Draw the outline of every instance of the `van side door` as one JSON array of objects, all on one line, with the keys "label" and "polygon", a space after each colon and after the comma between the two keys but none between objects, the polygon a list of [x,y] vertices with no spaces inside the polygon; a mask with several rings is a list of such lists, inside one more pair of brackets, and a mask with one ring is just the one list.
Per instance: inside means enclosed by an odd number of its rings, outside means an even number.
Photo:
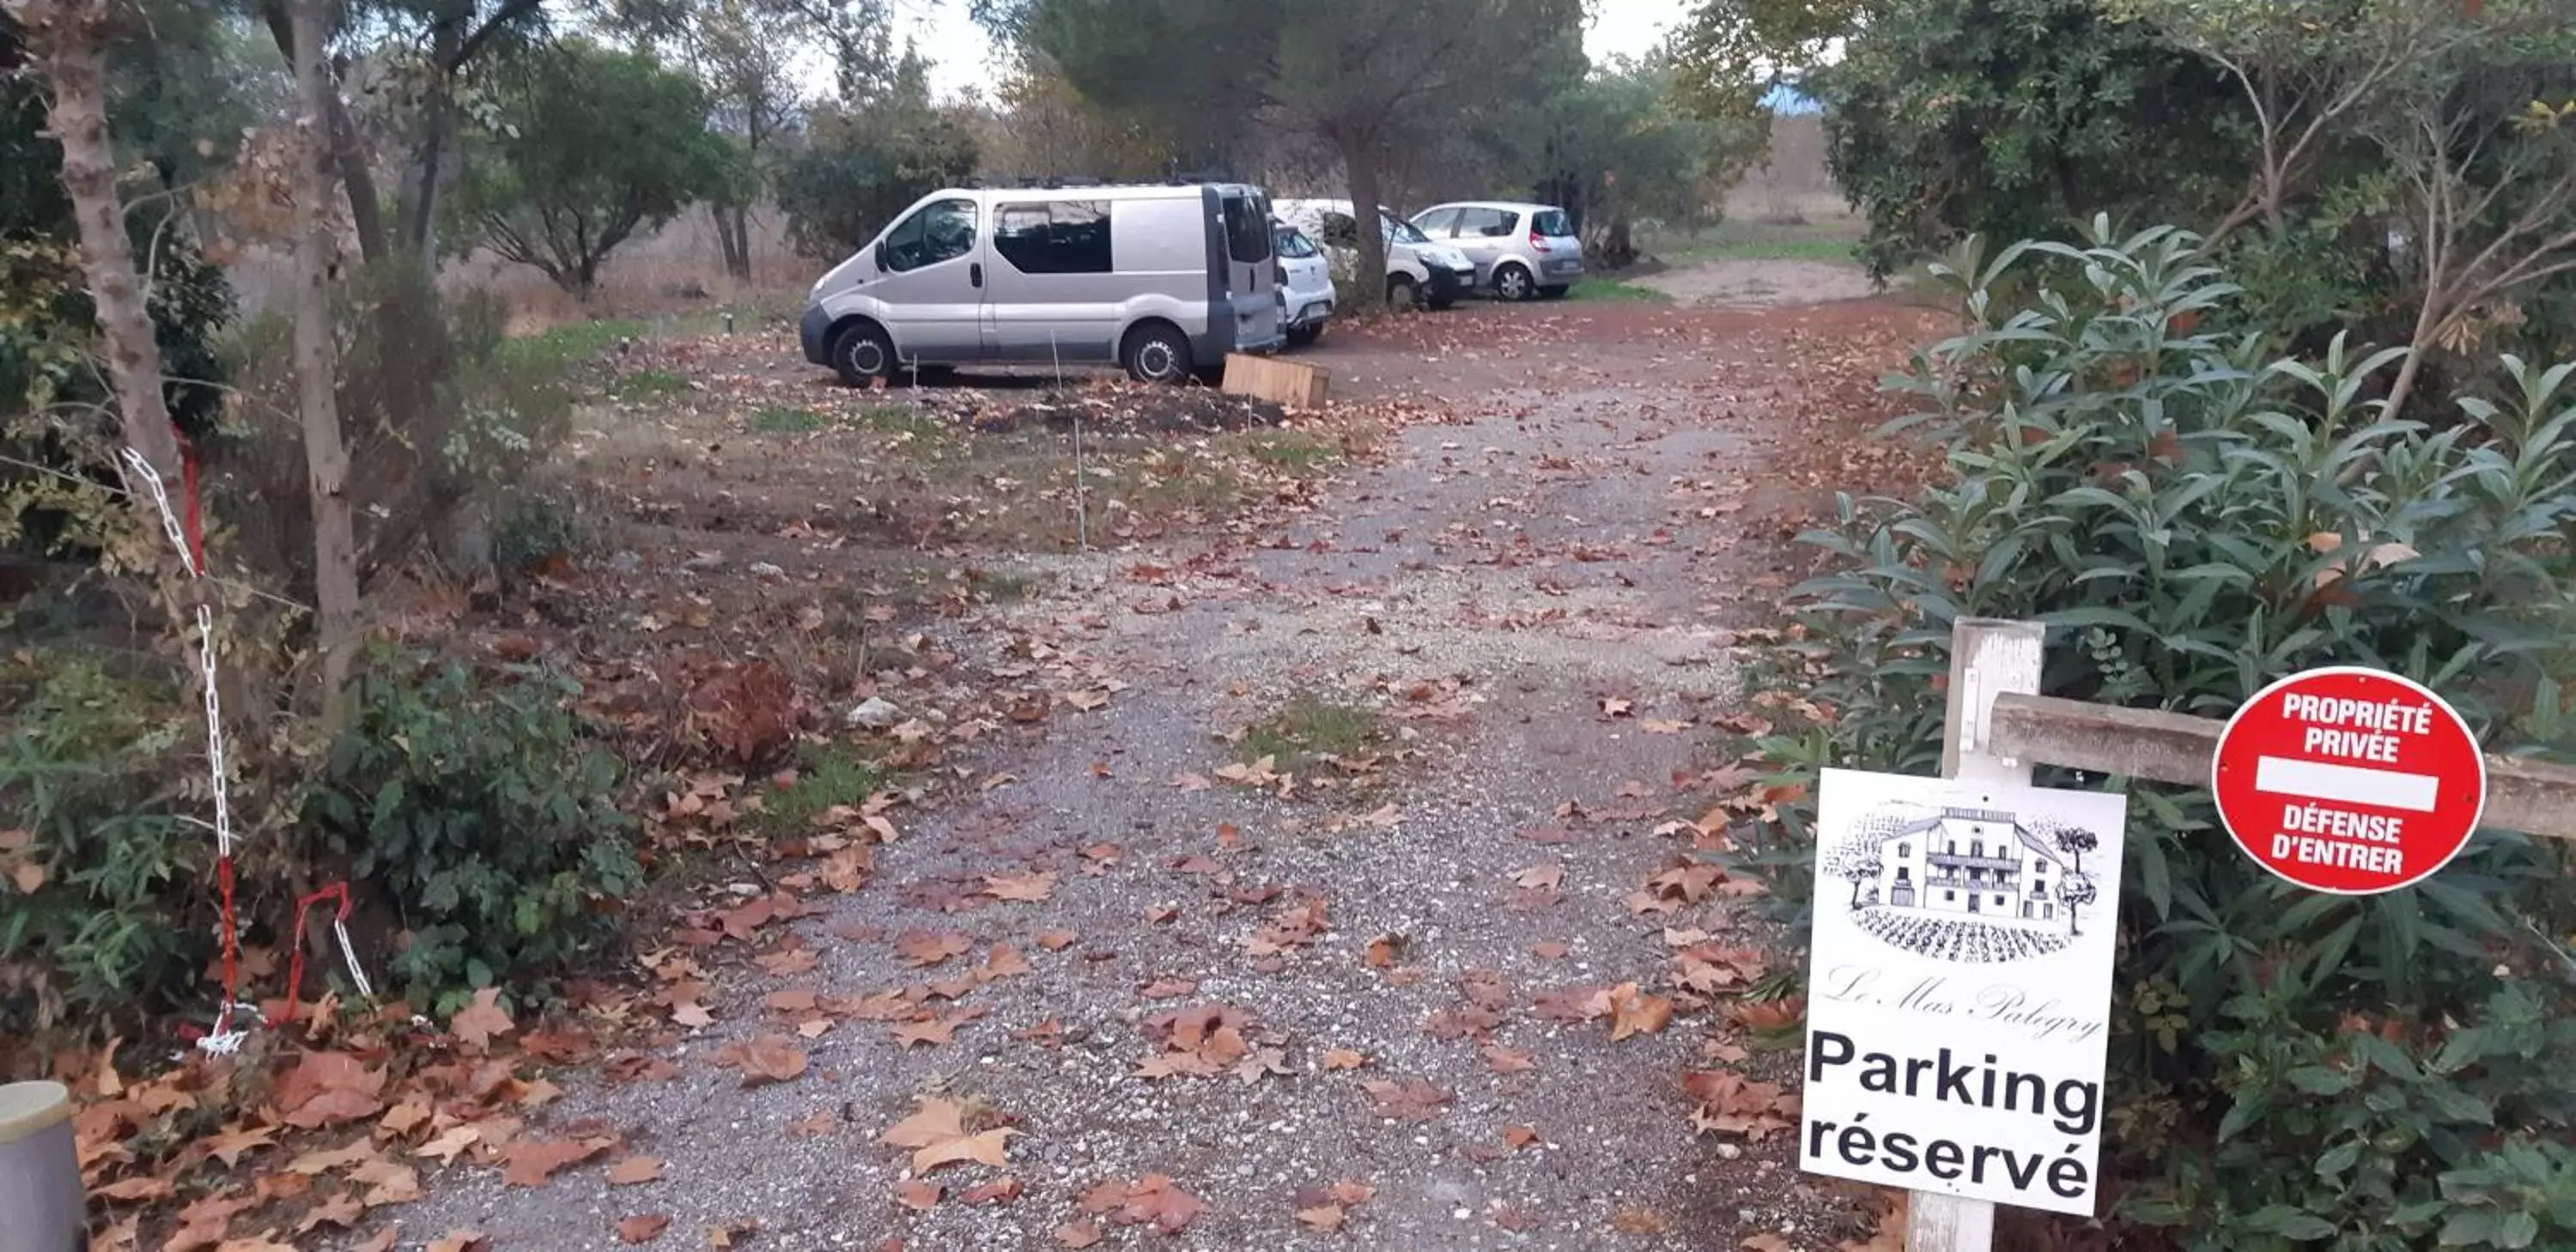
[{"label": "van side door", "polygon": [[957,363],[977,361],[983,356],[982,318],[986,255],[981,207],[975,199],[959,196],[931,201],[887,231],[877,246],[877,262],[882,276],[868,285],[868,293],[881,303],[883,322],[895,345],[898,357],[906,362]]},{"label": "van side door", "polygon": [[1121,304],[1132,284],[1122,280],[1113,243],[1112,216],[1135,208],[1112,201],[1047,197],[1040,193],[1011,193],[994,199],[991,256],[984,293],[990,358],[1003,360],[1100,362],[1114,359]]}]

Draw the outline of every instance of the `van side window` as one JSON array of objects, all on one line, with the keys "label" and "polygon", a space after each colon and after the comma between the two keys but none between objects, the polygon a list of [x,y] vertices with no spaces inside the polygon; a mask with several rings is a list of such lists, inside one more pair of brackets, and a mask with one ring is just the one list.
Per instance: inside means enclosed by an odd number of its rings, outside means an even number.
[{"label": "van side window", "polygon": [[994,248],[1015,268],[1025,274],[1080,274],[1113,272],[1109,203],[1104,201],[1065,201],[1009,203],[996,206]]},{"label": "van side window", "polygon": [[952,199],[933,202],[894,228],[886,238],[888,270],[900,273],[967,255],[974,249],[978,222],[977,205],[969,199]]},{"label": "van side window", "polygon": [[1518,219],[1514,213],[1492,209],[1469,209],[1464,211],[1459,221],[1459,237],[1506,237],[1513,233],[1512,228]]},{"label": "van side window", "polygon": [[1249,264],[1272,259],[1272,243],[1268,226],[1269,214],[1266,202],[1259,198],[1241,195],[1225,195],[1220,202],[1229,255],[1234,262]]}]

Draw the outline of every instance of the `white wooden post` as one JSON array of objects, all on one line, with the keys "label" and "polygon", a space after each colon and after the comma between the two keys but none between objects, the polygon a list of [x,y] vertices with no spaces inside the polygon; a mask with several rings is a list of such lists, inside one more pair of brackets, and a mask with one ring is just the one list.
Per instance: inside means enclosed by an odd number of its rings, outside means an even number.
[{"label": "white wooden post", "polygon": [[[1997,753],[1990,723],[1994,698],[2003,694],[2035,694],[2040,686],[2045,628],[2038,623],[1972,618],[1955,621],[1945,724],[1942,773],[1946,777],[1973,784],[2029,785],[2031,765]],[[1916,1190],[1909,1198],[1905,1252],[1991,1252],[1995,1214],[1993,1203]]]}]

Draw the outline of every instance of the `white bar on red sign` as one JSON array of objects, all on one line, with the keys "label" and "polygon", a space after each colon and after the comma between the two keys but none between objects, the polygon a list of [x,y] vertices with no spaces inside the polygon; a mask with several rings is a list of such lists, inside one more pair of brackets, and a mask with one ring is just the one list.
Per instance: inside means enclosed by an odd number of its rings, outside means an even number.
[{"label": "white bar on red sign", "polygon": [[2254,787],[2259,791],[2323,800],[2424,812],[2435,811],[2440,779],[2434,776],[2268,756],[2258,758]]}]

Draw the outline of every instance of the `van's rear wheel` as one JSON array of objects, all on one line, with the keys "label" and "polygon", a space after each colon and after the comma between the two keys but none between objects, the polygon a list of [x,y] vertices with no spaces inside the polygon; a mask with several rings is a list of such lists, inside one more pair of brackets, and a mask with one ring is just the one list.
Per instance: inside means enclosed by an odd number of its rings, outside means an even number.
[{"label": "van's rear wheel", "polygon": [[1159,383],[1178,383],[1190,377],[1193,370],[1192,354],[1187,338],[1174,326],[1158,322],[1142,325],[1129,333],[1121,354],[1122,364],[1131,378],[1138,382]]},{"label": "van's rear wheel", "polygon": [[832,363],[842,382],[848,386],[863,387],[878,379],[892,379],[898,362],[891,341],[882,329],[872,324],[861,322],[846,328],[834,341],[831,353]]},{"label": "van's rear wheel", "polygon": [[1505,265],[1496,270],[1493,279],[1493,285],[1497,297],[1504,301],[1517,302],[1530,299],[1536,289],[1533,277],[1526,268],[1518,265]]}]

